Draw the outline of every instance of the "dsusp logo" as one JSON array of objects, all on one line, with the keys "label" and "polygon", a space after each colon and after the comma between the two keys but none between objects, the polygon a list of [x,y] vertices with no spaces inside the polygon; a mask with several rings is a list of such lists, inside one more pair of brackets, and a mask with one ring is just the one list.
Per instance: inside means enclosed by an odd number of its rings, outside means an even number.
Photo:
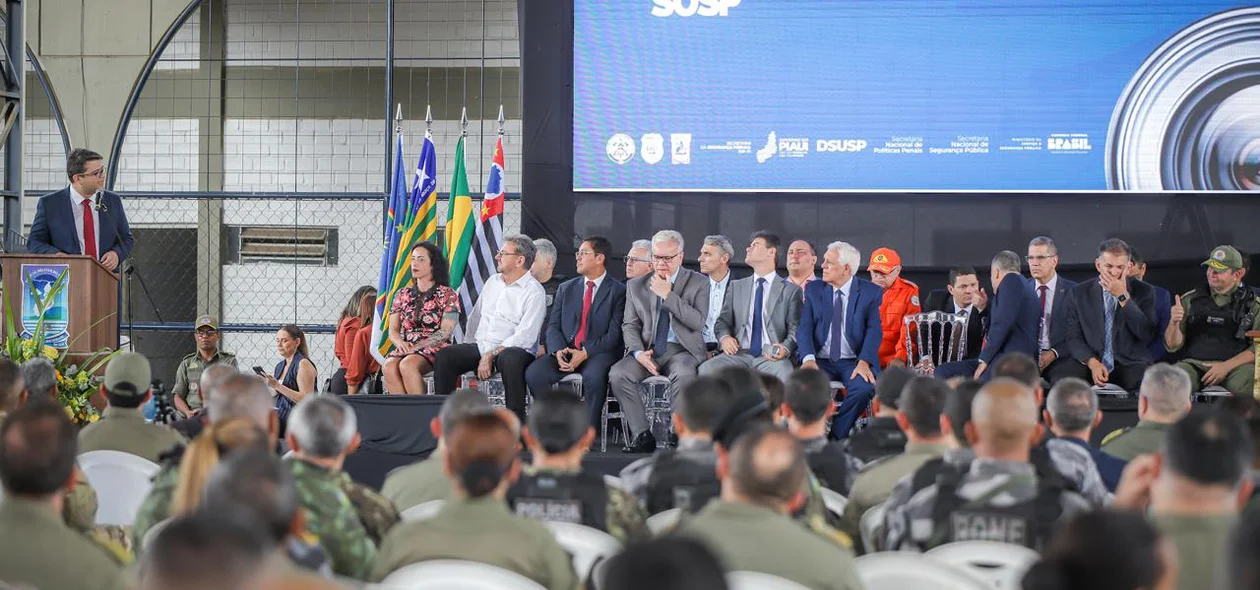
[{"label": "dsusp logo", "polygon": [[730,9],[739,5],[742,0],[652,0],[654,6],[651,11],[652,15],[658,17],[680,16],[687,17],[698,15],[703,17],[728,16]]}]

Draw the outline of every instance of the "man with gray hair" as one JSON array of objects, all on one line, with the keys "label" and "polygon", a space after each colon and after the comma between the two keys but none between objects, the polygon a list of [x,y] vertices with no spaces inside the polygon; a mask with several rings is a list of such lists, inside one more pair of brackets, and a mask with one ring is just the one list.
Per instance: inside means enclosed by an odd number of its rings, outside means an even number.
[{"label": "man with gray hair", "polygon": [[626,286],[626,306],[623,319],[623,335],[629,355],[613,365],[609,378],[610,386],[621,407],[633,441],[623,451],[645,453],[654,451],[657,444],[648,424],[643,396],[638,385],[650,376],[664,376],[670,379],[669,396],[671,403],[681,389],[696,376],[698,365],[709,357],[703,336],[709,309],[710,281],[699,273],[682,268],[684,244],[682,235],[672,230],[661,230],[652,239],[654,272],[629,281]]},{"label": "man with gray hair", "polygon": [[1134,426],[1114,431],[1103,438],[1099,448],[1126,461],[1131,461],[1139,455],[1158,452],[1169,428],[1184,417],[1192,408],[1191,381],[1184,371],[1165,363],[1158,363],[1148,368],[1144,374],[1139,391],[1138,417],[1140,421]]},{"label": "man with gray hair", "polygon": [[[197,390],[204,405],[213,395],[214,390],[230,377],[240,374],[235,365],[224,363],[217,363],[205,367],[200,373]],[[191,416],[171,424],[171,428],[191,440],[209,425],[210,421],[207,410],[203,407]]]},{"label": "man with gray hair", "polygon": [[56,384],[56,370],[51,360],[44,357],[36,357],[21,364],[21,372],[26,390],[30,396],[37,399],[42,398],[57,399]]},{"label": "man with gray hair", "polygon": [[633,242],[624,260],[625,266],[626,281],[646,275],[650,273],[652,269],[651,246],[651,241],[646,239],[640,239]]},{"label": "man with gray hair", "polygon": [[543,286],[545,294],[546,310],[540,334],[540,343],[536,356],[541,357],[549,354],[545,346],[546,342],[545,335],[557,291],[561,283],[567,280],[567,276],[554,274],[557,257],[557,249],[551,241],[546,239],[538,239],[533,241],[536,251],[535,259],[529,270],[530,274]]},{"label": "man with gray hair", "polygon": [[709,306],[704,329],[704,337],[707,349],[711,357],[718,349],[718,339],[715,333],[715,325],[722,308],[724,299],[731,277],[729,263],[733,259],[734,251],[731,241],[723,235],[711,235],[705,237],[698,259],[700,271],[709,278]]},{"label": "man with gray hair", "polygon": [[1020,275],[1021,265],[1019,256],[1011,251],[1001,251],[993,259],[991,265],[991,283],[994,293],[986,342],[978,358],[946,363],[938,367],[935,374],[937,378],[946,379],[957,376],[979,379],[987,378],[989,365],[1000,356],[1012,352],[1019,352],[1038,359],[1038,331],[1041,316],[1039,300],[1033,289],[1033,283]]},{"label": "man with gray hair", "polygon": [[535,357],[546,311],[546,296],[543,286],[527,271],[534,263],[536,251],[533,241],[525,235],[508,235],[496,256],[498,273],[488,278],[468,319],[471,341],[442,348],[434,359],[434,393],[445,395],[454,391],[462,374],[475,370],[478,380],[490,379],[497,371],[503,383],[506,406],[524,421],[527,390],[525,370]]},{"label": "man with gray hair", "polygon": [[380,491],[401,511],[429,501],[451,499],[451,486],[443,467],[443,457],[446,448],[445,435],[450,432],[457,423],[471,416],[490,413],[494,410],[485,395],[475,389],[465,388],[456,391],[447,397],[440,410],[439,415],[430,421],[429,428],[437,443],[436,449],[424,460],[397,469],[388,475]]},{"label": "man with gray hair", "polygon": [[1127,462],[1092,446],[1089,441],[1093,430],[1101,421],[1103,415],[1100,409],[1097,395],[1088,383],[1078,378],[1063,378],[1052,387],[1046,401],[1046,408],[1043,412],[1043,420],[1055,437],[1047,440],[1046,445],[1053,455],[1055,446],[1075,445],[1089,454],[1108,491],[1114,492]]}]

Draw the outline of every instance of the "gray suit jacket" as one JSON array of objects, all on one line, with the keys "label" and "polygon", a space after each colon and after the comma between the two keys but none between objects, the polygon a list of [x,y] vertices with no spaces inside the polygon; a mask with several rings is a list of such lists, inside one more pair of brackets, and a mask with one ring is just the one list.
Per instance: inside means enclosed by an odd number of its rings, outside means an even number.
[{"label": "gray suit jacket", "polygon": [[[767,284],[766,303],[769,313],[766,323],[769,341],[782,344],[789,349],[789,359],[796,352],[796,334],[802,306],[802,298],[800,288],[777,277]],[[749,314],[755,287],[755,275],[731,282],[726,291],[721,312],[718,316],[715,325],[715,334],[720,341],[725,336],[732,336],[742,343],[745,338],[746,327],[749,323]]]},{"label": "gray suit jacket", "polygon": [[[669,295],[663,302],[671,316],[670,323],[680,343],[700,362],[708,359],[703,334],[708,312],[709,280],[705,275],[683,268],[679,272]],[[623,334],[627,350],[631,355],[651,348],[655,339],[658,304],[662,301],[650,290],[650,281],[655,272],[628,281],[626,287],[626,305],[623,322]]]}]

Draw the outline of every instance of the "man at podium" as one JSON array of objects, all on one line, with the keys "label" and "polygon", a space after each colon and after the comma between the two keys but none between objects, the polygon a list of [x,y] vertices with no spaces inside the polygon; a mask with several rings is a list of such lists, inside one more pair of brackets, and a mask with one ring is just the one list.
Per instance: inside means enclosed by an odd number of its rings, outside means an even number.
[{"label": "man at podium", "polygon": [[39,254],[55,254],[88,255],[97,259],[108,269],[115,272],[135,244],[120,198],[116,193],[102,190],[106,179],[106,168],[101,154],[82,148],[75,148],[66,161],[70,186],[40,197],[27,245],[29,252]]}]

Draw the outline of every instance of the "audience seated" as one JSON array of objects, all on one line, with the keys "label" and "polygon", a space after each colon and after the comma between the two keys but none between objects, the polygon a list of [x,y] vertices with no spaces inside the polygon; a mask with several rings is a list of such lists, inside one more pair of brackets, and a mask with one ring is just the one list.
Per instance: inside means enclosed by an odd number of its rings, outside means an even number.
[{"label": "audience seated", "polygon": [[718,340],[715,330],[717,319],[721,312],[723,302],[732,279],[729,266],[734,256],[734,247],[729,239],[722,235],[711,235],[704,238],[697,260],[700,272],[709,278],[709,303],[703,333],[704,342],[710,357],[719,350]]},{"label": "audience seated", "polygon": [[1170,590],[1177,586],[1178,562],[1174,546],[1139,513],[1128,511],[1098,511],[1081,513],[1063,523],[1044,552],[1042,559],[1025,574],[1020,587],[1024,590]]},{"label": "audience seated", "polygon": [[1252,462],[1252,443],[1242,420],[1231,414],[1211,409],[1188,414],[1168,429],[1160,455],[1143,455],[1133,460],[1127,468],[1116,495],[1116,507],[1147,511],[1155,525],[1176,547],[1180,566],[1178,588],[1220,588],[1227,542],[1238,519],[1240,507],[1251,494],[1254,484],[1248,472]]},{"label": "audience seated", "polygon": [[260,374],[275,393],[274,404],[279,422],[279,433],[282,437],[286,433],[288,419],[293,407],[308,396],[317,392],[318,375],[316,366],[309,358],[308,344],[304,332],[296,325],[289,324],[281,327],[276,333],[276,348],[282,359],[275,367],[272,375]]},{"label": "audience seated", "polygon": [[906,328],[903,320],[906,315],[921,313],[920,291],[918,286],[900,276],[902,268],[899,254],[891,248],[881,247],[872,252],[868,267],[871,282],[883,289],[882,302],[880,308],[882,332],[882,340],[879,354],[881,366],[885,368],[893,364],[905,366],[907,361],[906,336]]},{"label": "audience seated", "polygon": [[1077,283],[1057,274],[1057,267],[1060,260],[1055,242],[1049,236],[1037,236],[1029,242],[1026,258],[1033,281],[1034,295],[1038,299],[1039,319],[1037,330],[1038,354],[1034,355],[1043,374],[1055,372],[1059,366],[1073,363],[1068,348],[1067,314],[1070,305],[1068,293]]},{"label": "audience seated", "polygon": [[606,262],[611,253],[611,245],[606,238],[591,235],[583,241],[576,254],[576,270],[580,276],[559,286],[548,312],[549,322],[544,331],[544,342],[549,353],[532,362],[526,372],[526,380],[532,392],[541,392],[553,386],[566,376],[576,373],[582,376],[582,391],[586,401],[589,424],[599,424],[607,396],[609,372],[613,364],[623,357],[624,345],[622,327],[625,304],[625,286],[611,277],[606,269]]},{"label": "audience seated", "polygon": [[[24,396],[29,393],[30,397],[58,400],[57,385],[57,370],[50,359],[43,357],[37,357],[21,363],[21,376],[25,384],[25,391],[21,392]],[[15,400],[18,404],[25,403],[26,396],[19,400]]]},{"label": "audience seated", "polygon": [[797,239],[791,242],[788,246],[786,261],[788,276],[784,279],[800,288],[803,300],[806,286],[810,281],[819,280],[815,273],[818,262],[815,248],[809,241]]},{"label": "audience seated", "polygon": [[784,412],[784,406],[786,398],[786,391],[785,382],[774,376],[764,373],[758,373],[761,387],[770,408],[772,408],[772,417],[775,424],[782,426],[786,425],[786,415]]},{"label": "audience seated", "polygon": [[633,242],[624,259],[626,280],[627,284],[632,279],[647,275],[652,271],[653,263],[651,251],[652,247],[651,241],[646,239],[640,239]]},{"label": "audience seated", "polygon": [[1048,380],[1053,384],[1064,378],[1074,377],[1091,382],[1097,386],[1113,384],[1127,391],[1137,391],[1144,371],[1153,362],[1148,344],[1156,337],[1156,321],[1153,291],[1147,283],[1127,277],[1129,263],[1128,244],[1115,238],[1102,241],[1095,264],[1100,276],[1074,286],[1063,301],[1067,306],[1067,349],[1073,363],[1056,363],[1052,369],[1045,371]]},{"label": "audience seated", "polygon": [[636,453],[651,452],[656,448],[656,440],[649,427],[643,396],[639,384],[650,376],[668,376],[671,407],[678,394],[696,375],[699,364],[708,358],[704,334],[710,299],[710,280],[699,273],[683,268],[684,240],[679,232],[663,229],[652,238],[653,273],[628,281],[626,288],[626,305],[623,322],[623,334],[628,355],[613,366],[609,376],[610,389],[620,405],[632,442],[623,450]]},{"label": "audience seated", "polygon": [[179,433],[188,440],[192,440],[211,424],[207,409],[209,405],[208,401],[225,380],[233,376],[240,374],[237,368],[227,363],[220,363],[205,367],[200,373],[198,387],[198,391],[205,406],[191,416],[175,422],[170,425],[171,429]]},{"label": "audience seated", "polygon": [[253,588],[267,588],[268,567],[274,558],[275,544],[269,537],[264,523],[254,520],[255,515],[237,509],[226,513],[199,513],[174,519],[158,533],[137,569],[138,590],[217,590]]},{"label": "audience seated", "polygon": [[1255,373],[1253,367],[1255,348],[1254,341],[1246,336],[1246,332],[1260,330],[1260,298],[1241,281],[1246,272],[1244,258],[1233,246],[1223,245],[1214,249],[1206,261],[1206,284],[1176,297],[1170,313],[1170,322],[1163,336],[1168,351],[1181,359],[1176,365],[1190,376],[1192,392],[1208,386],[1220,386],[1237,395],[1253,395]]},{"label": "audience seated", "polygon": [[[1037,351],[1038,327],[1048,315],[1041,313],[1037,296],[1033,289],[1033,283],[1020,276],[1021,265],[1018,255],[1010,251],[1002,251],[995,256],[991,264],[991,283],[994,293],[987,336],[978,358],[946,363],[938,367],[935,372],[936,378],[947,379],[957,376],[981,379],[987,376],[989,366],[998,358],[1009,353],[1018,352],[1034,357]],[[1043,363],[1047,353],[1042,352]],[[1029,254],[1030,266],[1033,256]]]},{"label": "audience seated", "polygon": [[184,357],[177,368],[171,392],[175,409],[186,419],[200,412],[205,406],[205,392],[200,389],[202,372],[210,367],[222,365],[235,369],[239,368],[235,354],[220,350],[219,345],[222,337],[217,319],[209,315],[201,315],[195,321],[195,337],[197,350]]},{"label": "audience seated", "polygon": [[501,375],[506,405],[522,422],[525,418],[526,388],[525,377],[527,366],[534,360],[546,307],[544,288],[528,272],[535,255],[533,242],[525,235],[508,235],[496,257],[498,273],[487,279],[469,316],[469,341],[441,348],[434,358],[434,387],[437,394],[448,394],[455,390],[462,374],[474,370],[478,380],[488,380],[496,371]]},{"label": "audience seated", "polygon": [[[961,359],[977,359],[984,343],[984,336],[989,316],[988,298],[983,288],[980,287],[977,273],[971,266],[952,268],[949,272],[949,283],[945,290],[933,290],[927,297],[923,305],[923,312],[941,312],[962,315],[966,318],[966,340]],[[946,348],[942,347],[938,352],[937,358],[932,359],[934,367],[945,363]],[[939,329],[930,333],[933,342],[941,342]]]},{"label": "audience seated", "polygon": [[337,325],[334,342],[334,355],[340,366],[331,376],[329,386],[329,393],[343,395],[357,392],[358,382],[352,392],[349,387],[347,374],[356,363],[363,364],[362,360],[353,358],[354,351],[354,340],[360,329],[365,325],[371,325],[374,313],[377,289],[369,285],[364,285],[355,290],[340,315]]},{"label": "audience seated", "polygon": [[789,518],[792,507],[803,500],[798,481],[805,476],[807,468],[799,442],[785,430],[763,425],[740,434],[728,452],[719,454],[718,473],[722,480],[722,495],[693,518],[683,521],[676,534],[701,540],[717,554],[727,570],[756,571],[781,577],[815,589],[856,589],[864,587],[858,579],[849,540],[845,535],[832,530],[829,538],[804,530]]},{"label": "audience seated", "polygon": [[582,461],[596,433],[588,421],[584,404],[571,391],[549,390],[537,395],[523,435],[532,457],[532,465],[523,468],[521,475],[508,490],[507,503],[517,515],[537,520],[569,522],[605,531],[624,543],[645,539],[650,535],[645,522],[646,517],[634,496],[620,487],[608,484],[600,474],[582,470]]},{"label": "audience seated", "polygon": [[504,499],[509,487],[519,474],[520,466],[516,457],[517,437],[499,414],[476,414],[456,423],[447,435],[448,445],[443,455],[444,469],[452,483],[452,497],[434,517],[424,521],[403,523],[393,528],[382,543],[371,577],[372,581],[382,581],[391,573],[407,565],[435,559],[456,559],[480,562],[514,571],[551,590],[574,590],[579,584],[569,556],[542,524],[511,514]]},{"label": "audience seated", "polygon": [[390,393],[425,394],[426,390],[423,375],[434,371],[436,354],[450,345],[460,314],[460,301],[458,293],[449,284],[449,272],[446,260],[440,248],[431,242],[425,241],[417,244],[412,248],[410,260],[410,281],[393,297],[389,317],[389,338],[393,347],[382,369],[385,392]]},{"label": "audience seated", "polygon": [[1260,513],[1248,513],[1243,516],[1229,542],[1224,575],[1228,583],[1220,587],[1226,590],[1260,590],[1260,561],[1255,558],[1260,549]]},{"label": "audience seated", "polygon": [[167,426],[146,423],[139,408],[152,396],[149,386],[151,379],[150,365],[147,358],[139,353],[123,352],[109,361],[100,390],[109,402],[99,421],[82,428],[79,434],[79,453],[101,450],[119,451],[132,454],[156,463],[161,455],[175,447],[183,445],[186,439]]},{"label": "audience seated", "polygon": [[[334,573],[356,579],[366,579],[375,556],[374,538],[381,538],[399,519],[398,513],[389,501],[353,482],[348,477],[343,480],[360,489],[359,495],[344,492],[341,468],[345,458],[359,442],[355,412],[347,403],[334,396],[314,396],[298,404],[291,417],[291,427],[286,439],[293,455],[285,461],[293,474],[300,502],[307,519],[308,530],[317,537],[331,559]],[[350,496],[357,496],[357,505]]]},{"label": "audience seated", "polygon": [[120,566],[106,551],[64,524],[61,517],[63,497],[73,486],[76,475],[75,458],[77,454],[76,430],[60,405],[41,399],[13,410],[0,426],[0,481],[3,485],[3,497],[0,502],[0,579],[45,590],[120,590],[127,587]]},{"label": "audience seated", "polygon": [[1076,446],[1088,452],[1108,491],[1114,492],[1126,464],[1125,460],[1118,458],[1090,445],[1091,432],[1102,420],[1103,414],[1100,409],[1097,395],[1088,383],[1080,379],[1070,377],[1062,379],[1050,390],[1043,415],[1044,423],[1055,437],[1046,443],[1049,448],[1065,443]]},{"label": "audience seated", "polygon": [[1054,469],[1038,470],[1032,462],[1031,451],[1039,437],[1035,394],[1024,384],[1011,378],[995,377],[977,394],[972,407],[972,420],[965,428],[976,458],[964,468],[944,462],[935,478],[912,494],[906,502],[894,504],[890,498],[885,517],[886,549],[922,551],[953,541],[982,540],[1010,543],[1034,548],[1045,546],[1054,522],[1090,508],[1085,498],[1070,490],[1066,481]]},{"label": "audience seated", "polygon": [[[718,305],[714,330],[720,353],[701,365],[699,371],[701,375],[711,374],[730,365],[745,366],[785,381],[792,371],[792,360],[796,350],[796,338],[802,298],[798,287],[780,279],[775,270],[781,241],[777,235],[767,232],[754,233],[746,252],[746,262],[753,268],[753,275],[730,283]],[[716,283],[711,283],[710,299],[715,298]],[[709,308],[710,316],[715,314],[714,308]]]},{"label": "audience seated", "polygon": [[882,337],[879,312],[882,292],[876,285],[855,276],[861,257],[857,249],[846,242],[832,242],[824,255],[822,281],[811,282],[806,288],[805,302],[797,333],[797,344],[801,360],[801,367],[820,370],[844,386],[846,394],[833,420],[832,437],[845,440],[874,395],[873,387],[880,368],[878,352]]},{"label": "audience seated", "polygon": [[1150,366],[1144,374],[1139,392],[1138,409],[1139,421],[1136,425],[1111,432],[1102,439],[1100,449],[1123,460],[1130,461],[1140,455],[1159,451],[1169,428],[1187,414],[1192,407],[1191,384],[1189,376],[1177,367],[1161,363]]},{"label": "audience seated", "polygon": [[787,428],[801,443],[809,469],[822,487],[847,495],[860,465],[839,441],[829,441],[826,437],[826,423],[835,410],[828,377],[819,371],[811,369],[798,369],[788,378],[784,402],[780,406],[787,419]]},{"label": "audience seated", "polygon": [[913,378],[914,374],[904,367],[891,367],[882,373],[875,386],[876,395],[872,403],[873,416],[869,418],[866,428],[852,435],[847,442],[847,450],[857,462],[859,467],[902,452],[905,448],[907,437],[897,424],[898,400],[906,384]]},{"label": "audience seated", "polygon": [[[895,420],[908,439],[903,453],[888,457],[864,468],[854,481],[842,519],[841,529],[853,539],[860,539],[860,519],[867,510],[887,500],[898,481],[912,474],[927,461],[941,456],[954,446],[949,421],[942,415],[950,389],[943,382],[927,377],[915,377],[908,382],[901,393]],[[863,548],[870,553],[876,548]]]},{"label": "audience seated", "polygon": [[610,560],[604,568],[605,583],[600,586],[600,590],[728,590],[723,568],[717,557],[702,543],[693,539],[674,536],[669,536],[630,546]]},{"label": "audience seated", "polygon": [[954,441],[958,448],[969,453],[970,444],[965,435],[965,424],[971,420],[971,407],[975,397],[983,386],[981,382],[970,379],[964,379],[956,383],[951,389],[947,398],[944,412],[948,420]]},{"label": "audience seated", "polygon": [[679,439],[678,447],[662,449],[653,455],[636,461],[622,470],[620,476],[622,483],[638,500],[649,515],[680,507],[688,512],[696,512],[720,493],[720,484],[716,475],[716,456],[712,433],[719,418],[733,400],[733,393],[725,381],[709,376],[692,379],[677,397],[672,422]]},{"label": "audience seated", "polygon": [[[1170,322],[1172,299],[1171,293],[1165,288],[1151,284],[1154,297],[1154,308],[1156,316],[1156,334],[1149,347],[1154,362],[1165,362],[1168,356],[1164,341],[1164,335]],[[1147,268],[1146,261],[1137,248],[1130,245],[1130,264],[1129,277],[1145,282]]]}]

